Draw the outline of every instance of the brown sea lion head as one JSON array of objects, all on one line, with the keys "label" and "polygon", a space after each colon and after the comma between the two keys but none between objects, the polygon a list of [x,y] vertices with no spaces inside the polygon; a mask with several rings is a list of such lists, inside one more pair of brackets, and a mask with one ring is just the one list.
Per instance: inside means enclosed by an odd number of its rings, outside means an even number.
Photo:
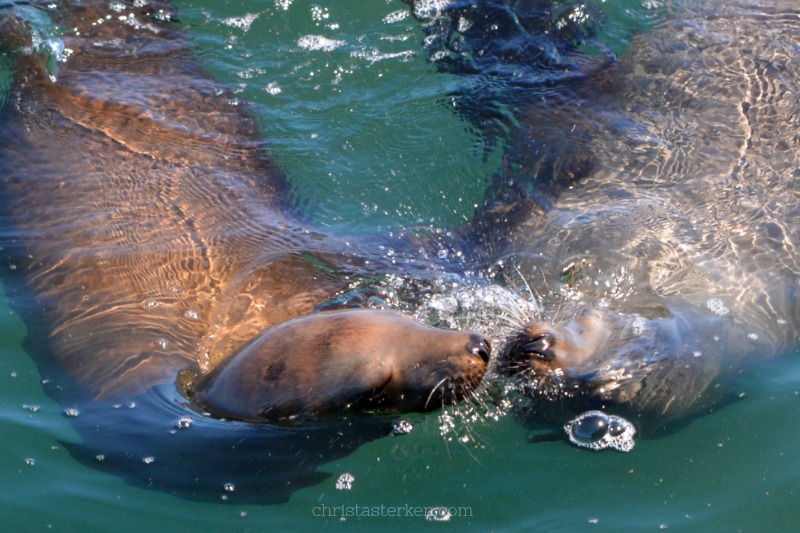
[{"label": "brown sea lion head", "polygon": [[318,313],[288,321],[263,332],[198,382],[194,395],[200,406],[217,416],[245,420],[276,420],[296,416],[319,416],[364,411],[406,412],[431,410],[466,398],[482,380],[489,359],[490,343],[478,334],[443,330],[427,326],[392,311],[349,310]]}]

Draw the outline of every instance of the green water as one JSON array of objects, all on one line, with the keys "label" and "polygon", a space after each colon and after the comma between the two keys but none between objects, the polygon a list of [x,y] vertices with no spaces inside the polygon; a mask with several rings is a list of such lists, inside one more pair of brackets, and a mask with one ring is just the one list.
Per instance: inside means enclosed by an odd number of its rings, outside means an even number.
[{"label": "green water", "polygon": [[[527,431],[509,418],[473,423],[466,442],[440,436],[436,414],[411,417],[416,429],[410,435],[377,440],[322,468],[333,476],[319,485],[298,490],[288,503],[270,506],[199,503],[131,486],[73,460],[61,443],[79,440],[60,406],[43,394],[38,372],[21,345],[27,331],[4,297],[0,298],[0,423],[1,427],[0,510],[3,531],[256,531],[328,529],[439,529],[569,531],[791,531],[800,523],[800,463],[798,411],[800,404],[800,363],[794,354],[741,377],[735,388],[745,397],[668,435],[639,441],[631,454],[574,449],[564,441],[530,443]],[[487,153],[479,137],[451,109],[447,94],[461,80],[434,71],[419,48],[422,34],[412,17],[399,18],[406,5],[399,1],[327,2],[282,1],[221,4],[180,2],[181,19],[198,43],[198,59],[215,75],[238,88],[241,98],[254,103],[272,155],[284,168],[311,218],[321,225],[364,231],[401,224],[456,227],[472,212],[499,161],[499,149]],[[613,37],[622,44],[637,19],[618,2]],[[332,51],[305,49],[297,43],[310,34],[343,41]],[[417,514],[430,507],[452,507],[456,514],[447,522],[430,522]],[[355,477],[352,490],[335,490],[335,479],[345,471]],[[258,14],[247,29],[228,18]]]}]

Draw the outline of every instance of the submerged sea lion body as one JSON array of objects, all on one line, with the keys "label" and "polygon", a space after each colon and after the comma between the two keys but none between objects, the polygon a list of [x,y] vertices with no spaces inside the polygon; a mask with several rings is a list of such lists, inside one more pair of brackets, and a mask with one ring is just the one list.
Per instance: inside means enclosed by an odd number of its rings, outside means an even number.
[{"label": "submerged sea lion body", "polygon": [[[283,175],[264,156],[256,125],[236,99],[201,71],[190,56],[184,36],[172,29],[170,7],[157,2],[97,2],[65,3],[48,12],[65,31],[61,41],[66,59],[48,76],[35,49],[18,56],[22,65],[5,108],[0,136],[0,177],[7,221],[15,228],[4,249],[11,265],[24,275],[36,298],[32,311],[52,333],[40,349],[48,354],[43,366],[55,395],[92,413],[96,402],[106,405],[130,401],[156,415],[163,390],[173,389],[169,403],[185,403],[171,385],[183,369],[199,375],[187,387],[200,408],[218,416],[250,421],[348,413],[360,410],[425,411],[462,399],[482,380],[490,346],[476,334],[432,329],[387,311],[334,311],[292,321],[349,287],[358,276],[381,272],[406,272],[419,268],[399,254],[389,263],[378,251],[378,242],[341,239],[306,227],[284,211],[287,201]],[[102,416],[84,421],[91,438],[108,433],[94,453],[130,455],[111,420]],[[10,7],[1,15],[5,38],[28,35]],[[296,452],[292,461],[317,465],[326,453],[311,448],[309,460]],[[69,370],[69,378],[49,373],[52,367]],[[132,438],[162,446],[153,435]],[[295,450],[294,440],[272,445]],[[337,429],[345,448],[355,445]],[[131,424],[120,432],[144,432]],[[227,429],[209,422],[218,436]]]},{"label": "submerged sea lion body", "polygon": [[[14,223],[23,231],[28,257],[24,266],[53,326],[52,353],[88,389],[100,397],[138,391],[174,377],[174,371],[188,366],[205,374],[244,345],[267,328],[312,311],[316,305],[346,288],[354,276],[381,268],[382,258],[365,243],[352,243],[311,230],[282,212],[285,199],[283,175],[265,159],[254,123],[228,93],[200,72],[191,60],[182,35],[132,9],[132,17],[92,26],[105,12],[85,5],[72,8],[61,23],[74,30],[63,41],[71,56],[58,66],[54,82],[32,73],[17,87],[4,134],[3,153],[5,191]],[[451,346],[433,358],[469,356],[462,361],[479,382],[483,361],[466,346],[474,341],[471,334],[462,334],[460,347]],[[379,325],[374,315],[351,315],[338,326],[366,327]],[[380,324],[388,332],[396,319],[403,333],[411,330],[401,317],[387,313]],[[337,316],[329,313],[297,336],[313,335]],[[361,338],[343,332],[355,354]],[[380,358],[376,341],[363,356]],[[318,386],[335,388],[337,382],[321,379]],[[314,366],[314,358],[302,353],[307,366]],[[402,367],[402,354],[397,350],[394,364]],[[339,350],[340,362],[346,364],[347,352]],[[148,13],[159,8],[148,3]]]},{"label": "submerged sea lion body", "polygon": [[[516,267],[543,302],[542,316],[518,316],[519,326],[500,355],[501,373],[519,375],[533,401],[530,412],[539,417],[565,406],[570,412],[604,407],[661,421],[703,410],[724,395],[724,383],[748,364],[796,349],[800,330],[800,109],[800,18],[796,3],[777,0],[760,2],[682,2],[674,16],[655,30],[637,37],[618,63],[570,86],[571,105],[555,104],[545,96],[531,100],[520,117],[524,128],[508,150],[505,197],[519,198],[516,208],[531,213],[526,221],[510,232],[500,257]],[[578,181],[557,173],[577,157],[590,160]]]}]

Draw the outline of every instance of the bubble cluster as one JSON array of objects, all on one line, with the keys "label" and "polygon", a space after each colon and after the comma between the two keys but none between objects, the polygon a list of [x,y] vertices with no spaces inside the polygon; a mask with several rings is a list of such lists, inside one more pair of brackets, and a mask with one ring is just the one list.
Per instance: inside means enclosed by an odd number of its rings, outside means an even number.
[{"label": "bubble cluster", "polygon": [[345,472],[339,476],[336,482],[335,488],[338,490],[352,490],[352,485],[355,479],[353,475],[349,473]]},{"label": "bubble cluster", "polygon": [[408,434],[414,430],[413,425],[407,420],[401,420],[393,425],[393,434],[398,436],[400,435],[404,435]]},{"label": "bubble cluster", "polygon": [[629,421],[614,415],[609,415],[601,411],[593,410],[581,414],[566,424],[564,428],[571,442],[577,446],[594,450],[599,450],[610,448],[625,452],[631,451],[635,444],[634,438],[636,431],[634,427]]},{"label": "bubble cluster", "polygon": [[332,39],[323,36],[315,35],[306,35],[299,38],[297,42],[297,46],[305,50],[330,52],[344,45],[344,41]]},{"label": "bubble cluster", "polygon": [[190,416],[181,416],[175,423],[176,428],[181,429],[186,429],[192,426],[193,422],[193,418]]},{"label": "bubble cluster", "polygon": [[719,316],[725,316],[729,314],[730,310],[724,303],[720,298],[709,298],[706,302],[706,307],[715,314]]},{"label": "bubble cluster", "polygon": [[447,507],[432,507],[427,509],[426,508],[425,519],[428,521],[448,521],[451,519],[452,515],[450,511]]}]

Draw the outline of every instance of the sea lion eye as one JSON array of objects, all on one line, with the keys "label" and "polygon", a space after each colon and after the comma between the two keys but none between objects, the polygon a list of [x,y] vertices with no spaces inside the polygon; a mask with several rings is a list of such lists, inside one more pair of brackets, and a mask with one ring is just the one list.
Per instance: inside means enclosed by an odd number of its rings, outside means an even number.
[{"label": "sea lion eye", "polygon": [[526,356],[550,362],[555,360],[555,354],[552,348],[554,338],[551,334],[545,333],[535,337],[521,346],[521,352]]}]

